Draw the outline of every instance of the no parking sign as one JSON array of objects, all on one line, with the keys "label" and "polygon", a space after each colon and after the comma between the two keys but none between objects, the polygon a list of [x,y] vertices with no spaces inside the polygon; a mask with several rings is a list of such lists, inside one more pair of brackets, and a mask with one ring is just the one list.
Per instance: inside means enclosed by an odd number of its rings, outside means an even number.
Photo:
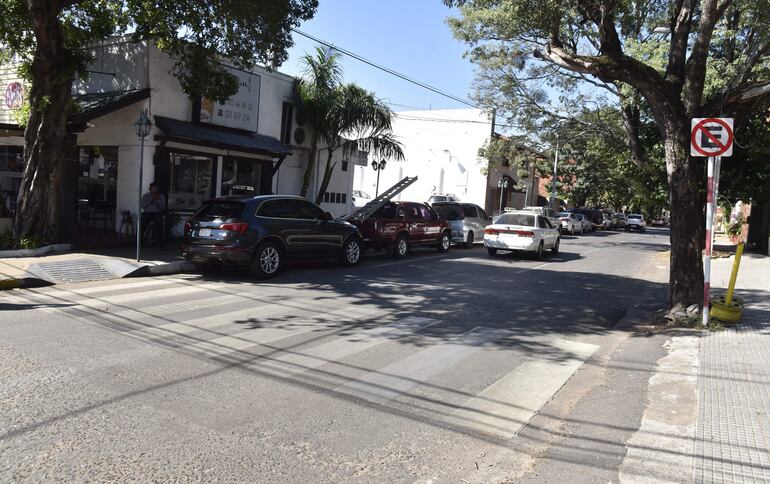
[{"label": "no parking sign", "polygon": [[712,157],[716,156],[727,157],[731,156],[733,152],[733,142],[734,138],[733,129],[733,118],[693,118],[691,126],[691,156],[698,157]]}]

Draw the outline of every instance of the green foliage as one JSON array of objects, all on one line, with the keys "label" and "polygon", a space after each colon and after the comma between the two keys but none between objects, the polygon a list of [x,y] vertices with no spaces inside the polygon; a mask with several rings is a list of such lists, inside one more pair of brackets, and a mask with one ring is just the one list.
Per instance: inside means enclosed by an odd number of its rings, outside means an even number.
[{"label": "green foliage", "polygon": [[[346,156],[358,150],[367,152],[373,156],[399,160],[404,158],[402,147],[392,134],[392,120],[393,114],[387,104],[376,98],[373,94],[354,84],[342,84],[342,70],[339,64],[339,54],[318,48],[314,55],[307,54],[303,57],[304,75],[295,86],[295,96],[302,114],[313,128],[313,138],[311,142],[311,160],[317,151],[319,141],[323,141],[327,148],[327,158],[322,183],[316,198],[317,202],[321,200],[328,185],[334,165],[331,161],[333,155],[338,149]],[[303,182],[302,195],[306,193],[314,163],[308,163]]]},{"label": "green foliage", "polygon": [[35,236],[24,236],[19,239],[17,244],[19,249],[33,250],[38,248],[42,245],[42,241],[39,237]]},{"label": "green foliage", "polygon": [[40,32],[35,31],[33,17],[37,18],[37,25],[57,25],[61,30],[63,44],[56,74],[63,80],[86,76],[85,68],[92,59],[87,45],[114,35],[130,34],[134,40],[154,40],[161,49],[171,54],[176,60],[175,71],[185,92],[193,96],[201,95],[222,101],[237,91],[237,79],[218,63],[225,57],[241,68],[251,68],[256,62],[271,66],[281,64],[287,57],[287,50],[292,44],[290,29],[314,15],[318,0],[252,0],[237,2],[215,0],[189,5],[170,0],[86,0],[75,2],[58,2],[58,8],[43,0],[0,0],[0,43],[3,47],[0,62],[16,56],[22,61],[25,77],[34,84],[29,67],[36,61],[36,48]]},{"label": "green foliage", "polygon": [[738,214],[735,220],[728,224],[725,230],[726,234],[731,237],[737,237],[741,235],[744,223],[743,214]]}]

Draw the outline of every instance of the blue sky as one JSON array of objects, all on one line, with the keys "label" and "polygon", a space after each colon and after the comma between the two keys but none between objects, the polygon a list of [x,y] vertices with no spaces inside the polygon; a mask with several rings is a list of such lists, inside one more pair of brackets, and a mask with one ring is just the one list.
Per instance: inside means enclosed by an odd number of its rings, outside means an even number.
[{"label": "blue sky", "polygon": [[[420,81],[462,98],[470,97],[475,67],[462,56],[467,47],[455,39],[445,21],[454,11],[444,6],[440,0],[395,0],[385,1],[363,0],[320,0],[318,10],[314,18],[301,25],[300,30]],[[345,81],[354,82],[374,93],[379,97],[391,103],[394,110],[463,108],[467,106],[414,85],[349,57],[342,57]],[[291,75],[300,75],[299,60],[303,54],[314,50],[315,42],[294,33],[295,46],[289,51],[289,58],[278,70]]]}]

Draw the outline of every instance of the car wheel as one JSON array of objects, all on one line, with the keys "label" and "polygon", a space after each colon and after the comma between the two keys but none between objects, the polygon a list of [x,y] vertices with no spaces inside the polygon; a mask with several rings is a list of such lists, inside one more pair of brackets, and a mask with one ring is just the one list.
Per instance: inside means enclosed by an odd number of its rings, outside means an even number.
[{"label": "car wheel", "polygon": [[404,257],[408,254],[409,250],[409,242],[408,237],[404,234],[398,236],[394,243],[393,250],[393,256],[396,258],[400,258]]},{"label": "car wheel", "polygon": [[473,231],[469,232],[465,242],[465,248],[469,249],[473,247],[474,240],[474,236]]},{"label": "car wheel", "polygon": [[487,251],[489,256],[491,257],[496,255],[498,249],[494,248],[489,248],[488,246]]},{"label": "car wheel", "polygon": [[551,253],[554,255],[556,255],[559,253],[560,239],[561,238],[557,238],[557,240],[554,245],[551,249]]},{"label": "car wheel", "polygon": [[437,246],[439,252],[446,252],[449,250],[451,243],[451,238],[448,232],[446,231],[442,233]]},{"label": "car wheel", "polygon": [[283,256],[281,248],[277,243],[271,241],[260,244],[257,249],[251,263],[250,267],[252,274],[260,278],[268,278],[273,277],[279,273],[282,268],[283,262]]},{"label": "car wheel", "polygon": [[542,241],[541,241],[535,253],[534,254],[536,259],[540,259],[543,257],[544,251],[544,245]]},{"label": "car wheel", "polygon": [[357,237],[353,236],[348,239],[344,245],[340,259],[340,261],[343,265],[352,267],[356,265],[360,262],[362,251],[362,246],[361,242]]}]

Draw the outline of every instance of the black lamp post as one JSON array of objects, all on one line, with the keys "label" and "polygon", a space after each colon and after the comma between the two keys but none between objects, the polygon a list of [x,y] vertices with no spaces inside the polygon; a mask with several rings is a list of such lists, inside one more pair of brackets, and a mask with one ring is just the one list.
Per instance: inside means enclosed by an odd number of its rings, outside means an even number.
[{"label": "black lamp post", "polygon": [[504,190],[508,188],[509,184],[509,178],[505,176],[502,176],[498,181],[497,187],[500,188],[500,213],[504,212],[503,211],[503,198]]},{"label": "black lamp post", "polygon": [[143,174],[143,165],[144,143],[145,139],[150,133],[152,125],[148,115],[148,110],[145,108],[140,111],[139,117],[134,124],[136,134],[140,139],[140,162],[139,166],[138,197],[138,204],[136,228],[137,229],[136,252],[136,261],[140,262],[141,230],[141,203],[143,192],[143,186],[142,182]]},{"label": "black lamp post", "polygon": [[372,167],[377,173],[376,189],[375,198],[378,196],[379,183],[380,171],[384,170],[386,166],[386,160],[382,159],[379,163],[375,160],[372,161],[371,165]]}]

